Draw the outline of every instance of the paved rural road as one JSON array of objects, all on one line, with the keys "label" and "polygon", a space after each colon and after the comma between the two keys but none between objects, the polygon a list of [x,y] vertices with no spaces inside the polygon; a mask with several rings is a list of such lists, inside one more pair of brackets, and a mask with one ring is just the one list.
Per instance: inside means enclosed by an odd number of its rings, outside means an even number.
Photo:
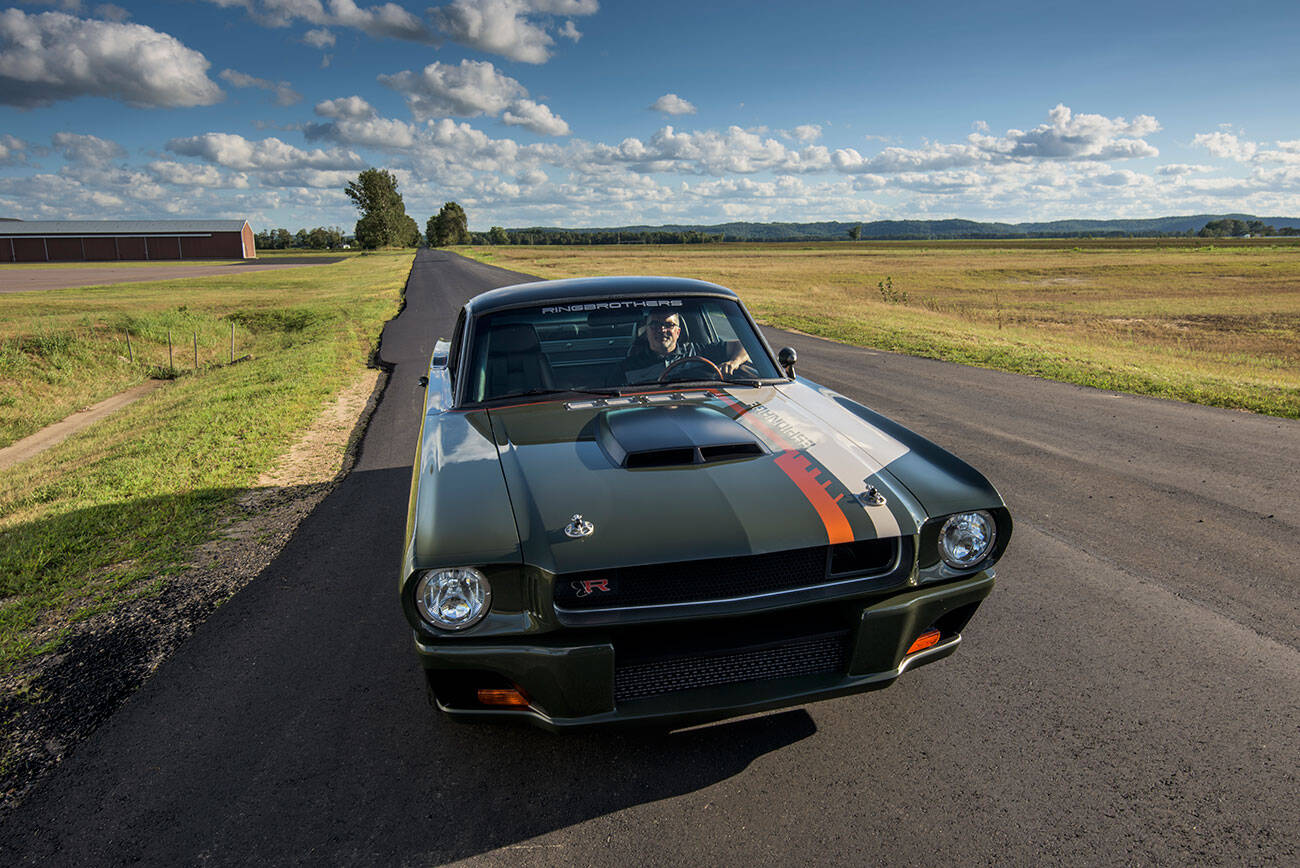
[{"label": "paved rural road", "polygon": [[997,588],[972,624],[956,657],[906,676],[889,690],[674,734],[548,735],[531,729],[450,724],[430,712],[394,591],[420,397],[416,384],[435,336],[449,332],[456,307],[474,291],[515,281],[515,275],[427,250],[416,259],[405,312],[384,331],[383,356],[396,366],[354,471],[301,527],[277,561],[212,617],[133,699],[6,820],[0,835],[0,864],[213,863],[434,864],[468,858],[483,864],[1209,864],[1296,864],[1300,856],[1300,562],[1291,551],[1300,533],[1300,423],[1106,393],[789,336],[801,355],[800,371],[894,416],[972,461],[1000,485],[1018,522]]},{"label": "paved rural road", "polygon": [[303,257],[291,260],[280,258],[270,262],[237,261],[216,265],[197,265],[191,264],[88,267],[0,267],[0,293],[58,289],[104,285],[120,283],[182,279],[221,275],[231,275],[255,271],[277,270],[330,264],[340,259],[325,257]]}]

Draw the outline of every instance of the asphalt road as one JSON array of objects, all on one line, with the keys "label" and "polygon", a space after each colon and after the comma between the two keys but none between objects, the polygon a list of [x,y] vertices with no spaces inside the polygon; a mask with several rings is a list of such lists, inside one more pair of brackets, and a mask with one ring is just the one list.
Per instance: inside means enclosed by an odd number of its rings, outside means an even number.
[{"label": "asphalt road", "polygon": [[107,285],[119,283],[182,279],[257,271],[277,270],[330,264],[341,260],[337,258],[317,257],[302,257],[294,259],[279,258],[270,262],[251,260],[230,262],[217,265],[175,264],[154,264],[135,266],[104,266],[66,267],[58,264],[47,266],[0,267],[0,293],[21,292]]},{"label": "asphalt road", "polygon": [[1296,864],[1300,847],[1300,563],[1290,550],[1300,536],[1300,423],[1090,390],[769,332],[771,342],[800,350],[799,372],[880,409],[969,459],[1000,486],[1018,523],[996,590],[971,624],[957,656],[907,675],[888,690],[671,734],[549,735],[526,728],[452,725],[431,713],[394,591],[421,391],[415,386],[435,337],[449,333],[458,304],[477,291],[517,277],[440,252],[422,252],[415,262],[405,312],[385,330],[382,354],[395,367],[353,473],[321,504],[266,572],[215,613],[138,694],[7,818],[0,834],[0,864],[212,863],[436,864],[465,858],[481,864],[1257,864]]}]

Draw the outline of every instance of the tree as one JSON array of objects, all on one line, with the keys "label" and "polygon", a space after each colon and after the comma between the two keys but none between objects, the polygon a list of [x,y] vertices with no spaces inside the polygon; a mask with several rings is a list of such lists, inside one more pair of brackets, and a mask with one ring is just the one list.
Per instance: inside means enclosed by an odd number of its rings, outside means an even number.
[{"label": "tree", "polygon": [[861,234],[861,225],[855,225],[849,229],[847,234],[851,240],[856,241],[860,240]]},{"label": "tree", "polygon": [[499,226],[494,226],[490,228],[488,237],[491,244],[508,244],[510,240],[508,234],[504,228]]},{"label": "tree", "polygon": [[[367,248],[402,245],[408,240],[407,216],[402,198],[397,189],[397,179],[385,169],[370,168],[361,172],[356,180],[348,183],[345,192],[361,213],[355,231],[357,242]],[[415,233],[418,239],[418,226]]]},{"label": "tree", "polygon": [[467,217],[462,207],[454,202],[447,202],[438,213],[427,222],[427,234],[429,245],[438,247],[469,242],[469,234],[467,228]]},{"label": "tree", "polygon": [[397,243],[401,246],[406,247],[419,247],[422,240],[417,222],[407,214],[403,213],[402,218],[402,223]]}]

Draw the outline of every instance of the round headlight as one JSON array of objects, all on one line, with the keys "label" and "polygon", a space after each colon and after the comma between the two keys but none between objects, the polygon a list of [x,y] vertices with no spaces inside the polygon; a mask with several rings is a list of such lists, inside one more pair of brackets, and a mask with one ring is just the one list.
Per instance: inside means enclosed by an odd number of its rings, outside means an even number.
[{"label": "round headlight", "polygon": [[992,516],[988,512],[979,511],[951,515],[944,524],[939,535],[939,553],[944,562],[955,569],[968,569],[987,557],[993,546],[996,530]]},{"label": "round headlight", "polygon": [[475,568],[463,567],[427,571],[417,584],[415,602],[421,616],[432,625],[445,630],[463,630],[479,622],[488,611],[491,601],[491,589],[486,577]]}]

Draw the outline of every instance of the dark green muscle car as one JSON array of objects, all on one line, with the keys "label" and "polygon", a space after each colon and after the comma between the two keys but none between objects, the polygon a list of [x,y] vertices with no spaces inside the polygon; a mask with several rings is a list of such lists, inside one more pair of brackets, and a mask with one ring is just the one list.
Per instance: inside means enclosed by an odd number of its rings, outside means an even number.
[{"label": "dark green muscle car", "polygon": [[993,586],[993,568],[1011,536],[1011,517],[994,486],[963,461],[888,419],[794,373],[795,351],[773,352],[732,290],[686,279],[612,277],[531,283],[484,292],[465,305],[450,340],[438,342],[429,370],[422,432],[413,471],[400,593],[434,704],[455,718],[522,718],[551,729],[624,722],[682,725],[886,687],[907,670],[953,654],[963,629]]}]

